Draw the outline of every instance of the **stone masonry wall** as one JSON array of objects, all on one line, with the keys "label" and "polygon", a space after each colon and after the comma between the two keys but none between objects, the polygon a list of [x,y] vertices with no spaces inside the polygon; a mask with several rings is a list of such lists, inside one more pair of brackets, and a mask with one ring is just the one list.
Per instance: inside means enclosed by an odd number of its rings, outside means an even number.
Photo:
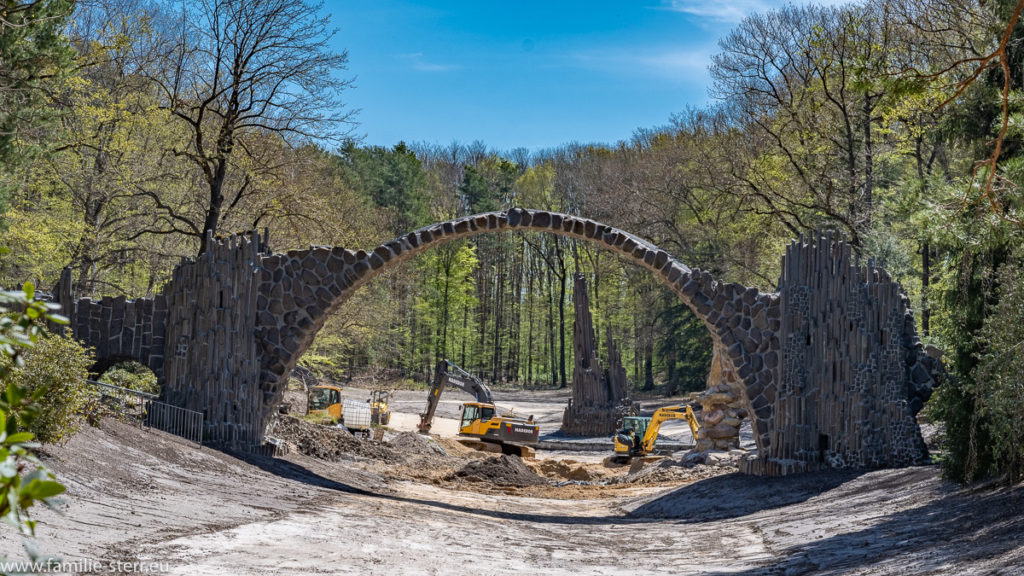
[{"label": "stone masonry wall", "polygon": [[54,297],[61,306],[61,314],[69,319],[70,325],[61,329],[70,329],[76,338],[93,349],[97,362],[92,371],[100,373],[114,363],[126,360],[135,360],[149,367],[160,381],[163,377],[164,371],[165,337],[167,310],[166,298],[161,294],[155,297],[132,300],[121,297],[94,300],[90,298],[73,299],[71,269],[66,267],[62,274]]},{"label": "stone masonry wall", "polygon": [[749,474],[778,475],[825,467],[900,466],[923,461],[927,455],[914,418],[942,371],[937,359],[921,348],[906,297],[883,270],[856,267],[844,239],[821,233],[795,242],[787,249],[778,293],[766,293],[738,284],[725,284],[635,236],[591,220],[553,212],[515,209],[466,217],[416,230],[368,251],[319,246],[272,255],[258,234],[208,240],[212,249],[194,261],[182,261],[163,294],[154,299],[70,300],[70,274],[60,299],[76,336],[105,355],[133,357],[149,365],[160,376],[168,402],[206,413],[208,440],[233,446],[261,443],[264,424],[281,399],[288,375],[324,323],[356,290],[385,269],[439,244],[483,233],[522,230],[542,231],[594,243],[646,269],[680,297],[709,330],[713,340],[715,369],[704,397],[703,429],[697,440],[703,448],[733,446],[740,421],[750,418],[758,454],[741,466]]}]

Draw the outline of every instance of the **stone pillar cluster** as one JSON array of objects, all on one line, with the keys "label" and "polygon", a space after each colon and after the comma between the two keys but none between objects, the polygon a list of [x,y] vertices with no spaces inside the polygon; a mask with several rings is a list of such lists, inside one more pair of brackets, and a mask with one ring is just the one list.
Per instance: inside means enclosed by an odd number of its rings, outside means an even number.
[{"label": "stone pillar cluster", "polygon": [[577,274],[574,285],[575,320],[573,344],[574,354],[574,367],[571,398],[563,414],[562,431],[568,435],[585,436],[607,436],[616,432],[619,420],[632,410],[628,397],[628,386],[625,369],[622,364],[620,355],[611,337],[610,329],[606,339],[608,363],[608,369],[602,369],[596,351],[595,335],[589,305],[589,298],[585,278]]},{"label": "stone pillar cluster", "polygon": [[908,300],[900,287],[887,273],[869,262],[867,268],[859,266],[844,238],[820,231],[810,238],[797,240],[787,248],[780,285],[782,324],[778,334],[783,344],[781,363],[775,370],[774,412],[764,422],[770,432],[769,449],[742,464],[741,471],[764,475],[782,475],[823,468],[898,467],[926,462],[928,457],[915,417],[940,377],[941,365],[920,345]]}]

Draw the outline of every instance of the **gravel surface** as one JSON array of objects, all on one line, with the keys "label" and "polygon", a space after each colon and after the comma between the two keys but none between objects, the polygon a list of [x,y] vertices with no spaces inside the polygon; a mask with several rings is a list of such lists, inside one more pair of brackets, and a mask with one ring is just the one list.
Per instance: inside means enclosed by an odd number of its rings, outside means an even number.
[{"label": "gravel surface", "polygon": [[[736,474],[733,459],[727,452],[699,459],[677,456],[630,467],[606,468],[599,462],[548,454],[534,461],[476,453],[448,438],[428,439],[410,432],[387,433],[381,442],[365,442],[285,421],[286,435],[313,457],[298,449],[280,459],[234,455],[190,445],[174,437],[107,420],[101,429],[86,428],[64,446],[45,446],[45,461],[69,488],[60,511],[37,510],[39,550],[69,560],[88,559],[102,563],[95,573],[117,573],[116,561],[138,574],[140,563],[166,574],[466,574],[615,574],[643,572],[666,574],[854,574],[903,576],[917,574],[1019,574],[1024,561],[1024,486],[960,489],[941,480],[938,467],[802,475],[775,479]],[[20,541],[7,529],[0,532],[0,556],[24,558]],[[518,405],[531,405],[525,392]],[[533,405],[550,403],[546,395]]]}]

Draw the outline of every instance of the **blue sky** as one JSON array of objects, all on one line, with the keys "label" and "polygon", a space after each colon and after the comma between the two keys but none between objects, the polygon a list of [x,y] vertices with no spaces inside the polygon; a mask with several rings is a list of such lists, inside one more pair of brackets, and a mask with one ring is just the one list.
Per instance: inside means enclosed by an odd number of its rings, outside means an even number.
[{"label": "blue sky", "polygon": [[332,25],[338,29],[333,46],[349,50],[348,76],[356,82],[343,96],[350,108],[359,110],[354,134],[363,137],[366,144],[390,146],[400,141],[440,143],[483,141],[491,148],[505,150],[522,146],[534,151],[570,142],[610,143],[629,138],[636,128],[665,125],[672,114],[707,102],[707,67],[721,37],[746,14],[784,4],[774,0],[720,0],[522,1],[327,0],[323,9],[332,13]]}]

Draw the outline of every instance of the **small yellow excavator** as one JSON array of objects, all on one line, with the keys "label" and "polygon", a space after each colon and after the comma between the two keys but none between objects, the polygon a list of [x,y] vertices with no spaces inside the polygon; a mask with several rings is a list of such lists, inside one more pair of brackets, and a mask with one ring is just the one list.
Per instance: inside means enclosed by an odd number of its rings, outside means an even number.
[{"label": "small yellow excavator", "polygon": [[614,452],[611,458],[613,462],[627,463],[633,458],[648,456],[654,449],[661,425],[667,420],[682,419],[688,423],[695,440],[700,427],[697,417],[690,406],[670,406],[658,409],[652,417],[645,417],[631,416],[623,418],[621,430],[614,436]]},{"label": "small yellow excavator", "polygon": [[309,390],[309,394],[307,408],[307,414],[320,414],[328,416],[335,421],[341,420],[342,414],[341,388],[331,385],[316,385]]},{"label": "small yellow excavator", "polygon": [[458,366],[446,360],[442,360],[437,367],[434,381],[429,392],[426,410],[421,416],[419,431],[424,434],[429,433],[434,415],[442,392],[447,385],[451,385],[473,395],[477,401],[462,404],[459,426],[460,443],[478,450],[518,455],[522,457],[532,456],[539,437],[539,427],[531,417],[527,419],[508,415],[501,415],[494,403],[490,389],[479,380]]}]

